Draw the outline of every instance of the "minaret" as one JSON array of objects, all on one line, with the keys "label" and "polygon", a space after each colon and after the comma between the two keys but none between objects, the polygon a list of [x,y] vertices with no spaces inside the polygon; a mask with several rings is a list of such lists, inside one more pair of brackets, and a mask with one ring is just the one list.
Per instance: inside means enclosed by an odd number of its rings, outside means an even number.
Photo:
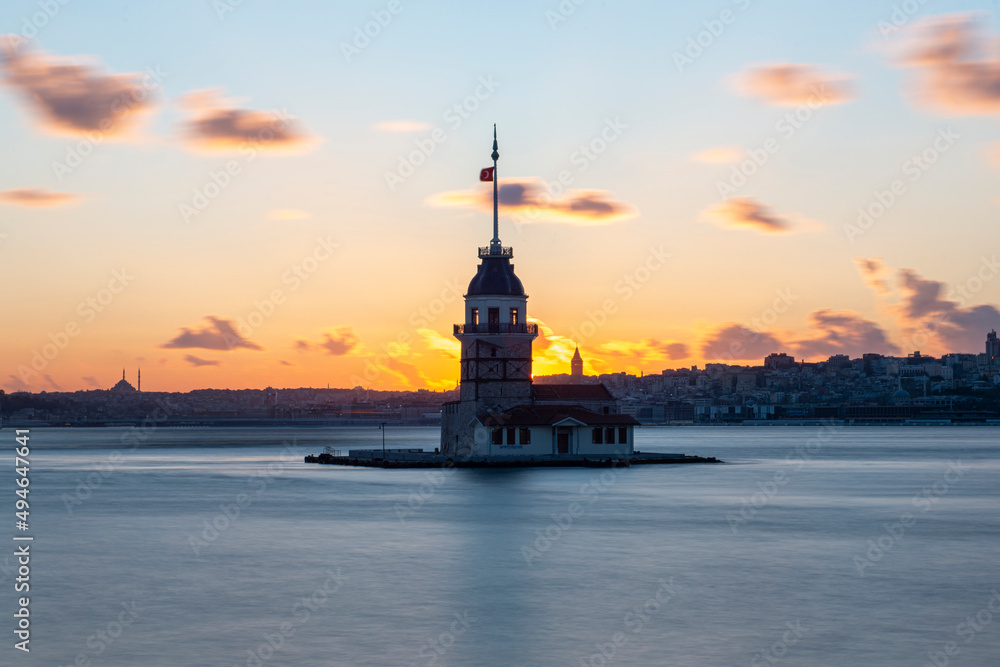
[{"label": "minaret", "polygon": [[477,453],[477,446],[485,449],[488,443],[477,443],[471,423],[477,416],[531,403],[532,342],[538,335],[538,325],[527,323],[526,310],[527,296],[511,262],[513,255],[512,248],[502,246],[498,231],[498,193],[497,162],[499,157],[496,130],[494,126],[493,158],[494,204],[493,236],[488,247],[479,247],[478,255],[480,262],[476,275],[472,278],[465,296],[465,322],[454,326],[454,334],[461,344],[460,402],[443,414],[441,451],[445,454]]},{"label": "minaret", "polygon": [[583,361],[577,346],[571,361],[571,377],[575,380],[582,380],[583,376]]},{"label": "minaret", "polygon": [[138,368],[137,383],[137,391],[141,393],[141,367]]}]

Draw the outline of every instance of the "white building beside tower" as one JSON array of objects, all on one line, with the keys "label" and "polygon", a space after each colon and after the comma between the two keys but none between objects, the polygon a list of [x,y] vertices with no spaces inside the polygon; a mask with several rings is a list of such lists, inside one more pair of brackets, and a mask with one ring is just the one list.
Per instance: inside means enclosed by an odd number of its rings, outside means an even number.
[{"label": "white building beside tower", "polygon": [[441,453],[447,456],[468,457],[607,456],[621,457],[633,454],[633,428],[638,422],[628,415],[618,414],[615,399],[603,385],[546,385],[535,388],[532,383],[532,341],[538,336],[538,325],[527,323],[527,296],[512,264],[513,248],[503,246],[498,235],[498,188],[496,166],[499,156],[496,135],[493,143],[494,233],[489,245],[478,249],[479,267],[465,294],[464,323],[454,325],[454,334],[461,344],[459,400],[442,406]]}]

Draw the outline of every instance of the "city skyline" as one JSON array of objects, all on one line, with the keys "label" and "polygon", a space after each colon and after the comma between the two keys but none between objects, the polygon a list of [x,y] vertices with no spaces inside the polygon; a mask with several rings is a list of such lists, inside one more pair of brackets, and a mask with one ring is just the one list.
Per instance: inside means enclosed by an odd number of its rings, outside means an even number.
[{"label": "city skyline", "polygon": [[[111,368],[144,366],[157,392],[216,387],[369,386],[374,389],[453,389],[459,377],[452,325],[463,321],[462,297],[491,231],[492,191],[477,178],[489,161],[491,125],[499,125],[500,238],[511,247],[541,334],[535,342],[534,375],[565,373],[578,345],[588,374],[650,372],[710,363],[754,364],[775,351],[816,362],[838,354],[980,353],[985,332],[1000,328],[1000,269],[994,249],[1000,138],[990,123],[1000,111],[997,14],[990,3],[941,3],[918,15],[855,3],[829,9],[824,32],[803,33],[817,16],[770,10],[745,1],[715,9],[645,7],[632,14],[591,5],[511,3],[504,11],[449,3],[446,16],[399,1],[365,9],[308,5],[314,22],[294,21],[278,10],[224,2],[172,11],[151,7],[77,9],[70,4],[40,15],[38,3],[18,3],[17,20],[6,24],[0,75],[0,119],[11,137],[10,157],[0,169],[0,251],[10,285],[7,304],[16,324],[6,329],[1,386],[8,391],[108,389]],[[491,25],[503,56],[481,54],[473,38],[435,39],[443,30]],[[651,56],[637,47],[656,25],[661,49]],[[241,63],[261,43],[270,44],[271,58]],[[179,47],[177,35],[201,38],[194,53]]]}]

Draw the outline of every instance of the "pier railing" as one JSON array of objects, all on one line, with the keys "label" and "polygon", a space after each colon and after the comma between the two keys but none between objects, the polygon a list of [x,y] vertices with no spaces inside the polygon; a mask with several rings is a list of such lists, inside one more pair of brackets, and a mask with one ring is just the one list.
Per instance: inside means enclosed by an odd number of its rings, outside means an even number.
[{"label": "pier railing", "polygon": [[496,257],[500,257],[513,258],[513,247],[501,247],[499,253],[491,253],[491,249],[490,245],[485,247],[479,247],[478,250],[479,258]]},{"label": "pier railing", "polygon": [[538,335],[538,325],[533,323],[523,323],[519,324],[503,323],[498,323],[492,324],[487,323],[483,324],[458,324],[454,325],[454,335],[473,334],[525,334]]}]

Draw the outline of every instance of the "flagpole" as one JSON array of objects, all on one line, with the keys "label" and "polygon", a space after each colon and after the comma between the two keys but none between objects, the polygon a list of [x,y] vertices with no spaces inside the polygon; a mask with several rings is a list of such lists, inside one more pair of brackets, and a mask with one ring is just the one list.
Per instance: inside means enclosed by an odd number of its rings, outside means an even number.
[{"label": "flagpole", "polygon": [[497,163],[499,156],[496,129],[496,124],[494,124],[494,137],[492,157],[494,164],[493,172],[494,192],[494,235],[490,246],[497,246],[499,254],[499,249],[500,241],[498,237],[498,186]]}]

